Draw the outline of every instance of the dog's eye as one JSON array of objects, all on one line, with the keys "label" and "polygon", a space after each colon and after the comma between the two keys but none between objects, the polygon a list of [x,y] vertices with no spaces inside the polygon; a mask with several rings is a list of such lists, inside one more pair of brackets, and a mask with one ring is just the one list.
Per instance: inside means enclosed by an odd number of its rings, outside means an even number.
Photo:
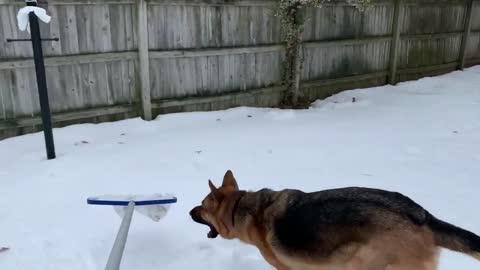
[{"label": "dog's eye", "polygon": [[204,204],[207,209],[214,209],[216,206],[216,202],[213,197],[210,197],[210,196],[206,198],[206,203]]}]

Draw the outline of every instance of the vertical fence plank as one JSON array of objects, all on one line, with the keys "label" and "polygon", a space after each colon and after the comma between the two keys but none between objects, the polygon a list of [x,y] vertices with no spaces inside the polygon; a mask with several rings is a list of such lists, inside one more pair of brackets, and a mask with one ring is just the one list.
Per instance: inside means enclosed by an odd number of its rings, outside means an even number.
[{"label": "vertical fence plank", "polygon": [[292,102],[295,107],[297,105],[300,94],[300,90],[301,78],[303,66],[303,48],[302,43],[299,43],[298,47],[297,48],[295,60],[294,65],[294,74],[293,89],[293,93]]},{"label": "vertical fence plank", "polygon": [[[292,65],[292,69],[293,75],[286,74],[287,79],[290,75],[293,80],[292,90],[291,88],[292,93],[291,102],[293,106],[297,106],[299,101],[300,93],[300,87],[302,71],[303,59],[302,60],[303,48],[302,44],[303,42],[303,31],[299,31],[297,38],[298,42],[294,52],[295,54],[292,60],[293,61]],[[305,19],[305,8],[298,9],[295,13],[296,18],[295,19],[298,25],[304,23]]]},{"label": "vertical fence plank", "polygon": [[459,57],[459,63],[458,68],[459,70],[463,70],[465,65],[466,52],[467,46],[468,41],[471,30],[472,16],[473,4],[473,0],[466,0],[465,18],[464,31],[461,43]]},{"label": "vertical fence plank", "polygon": [[393,31],[392,36],[390,54],[390,66],[389,70],[388,83],[392,85],[396,84],[397,81],[396,76],[397,71],[398,53],[401,41],[400,36],[400,31],[402,23],[400,21],[400,14],[402,6],[401,4],[401,0],[394,0],[394,13],[392,31]]},{"label": "vertical fence plank", "polygon": [[151,91],[150,86],[149,61],[148,34],[147,4],[145,0],[136,0],[137,6],[137,32],[138,42],[139,64],[139,69],[138,69],[140,81],[141,104],[142,104],[143,119],[148,121],[152,119]]}]

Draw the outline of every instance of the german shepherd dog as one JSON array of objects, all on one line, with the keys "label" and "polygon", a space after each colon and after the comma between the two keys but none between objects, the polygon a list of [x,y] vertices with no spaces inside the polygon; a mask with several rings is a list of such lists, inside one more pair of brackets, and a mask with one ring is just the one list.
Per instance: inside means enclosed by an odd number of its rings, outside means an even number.
[{"label": "german shepherd dog", "polygon": [[210,192],[200,205],[191,210],[190,215],[194,221],[209,226],[208,238],[214,238],[219,235],[226,239],[238,239],[242,242],[256,246],[266,261],[278,270],[436,270],[440,247],[467,254],[480,260],[480,236],[440,220],[436,218],[423,208],[402,194],[382,190],[356,187],[327,190],[311,193],[294,190],[273,191],[268,189],[253,192],[241,191],[231,171],[226,172],[222,186],[218,188],[209,181]]}]

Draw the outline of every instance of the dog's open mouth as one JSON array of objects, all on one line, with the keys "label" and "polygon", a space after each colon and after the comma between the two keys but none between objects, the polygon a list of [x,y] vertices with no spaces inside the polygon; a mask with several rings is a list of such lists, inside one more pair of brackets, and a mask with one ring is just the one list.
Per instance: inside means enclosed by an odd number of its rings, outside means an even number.
[{"label": "dog's open mouth", "polygon": [[200,210],[201,210],[201,206],[197,206],[190,211],[190,214],[193,220],[198,223],[206,225],[210,228],[210,232],[207,234],[208,238],[216,238],[218,235],[218,233],[214,226],[212,225],[201,217]]}]

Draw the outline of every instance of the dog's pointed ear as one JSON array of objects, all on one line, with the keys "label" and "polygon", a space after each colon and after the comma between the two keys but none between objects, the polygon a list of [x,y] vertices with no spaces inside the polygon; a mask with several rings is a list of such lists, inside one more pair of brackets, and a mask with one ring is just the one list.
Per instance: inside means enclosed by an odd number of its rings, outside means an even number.
[{"label": "dog's pointed ear", "polygon": [[232,171],[230,170],[228,170],[225,175],[223,181],[222,186],[225,187],[229,186],[234,187],[235,190],[239,190],[238,184],[236,180],[233,175]]},{"label": "dog's pointed ear", "polygon": [[210,179],[208,182],[209,188],[210,186],[211,193],[214,199],[218,201],[220,198],[220,192],[215,186]]}]

